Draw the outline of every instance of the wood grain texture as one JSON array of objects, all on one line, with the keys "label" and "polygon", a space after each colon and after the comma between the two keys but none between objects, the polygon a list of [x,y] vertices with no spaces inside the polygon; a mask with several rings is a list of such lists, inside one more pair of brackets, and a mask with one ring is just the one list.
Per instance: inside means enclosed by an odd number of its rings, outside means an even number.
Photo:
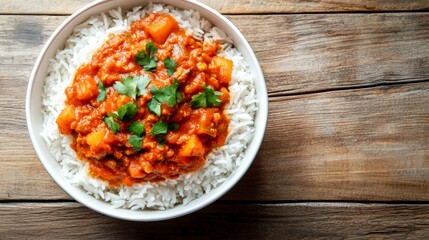
[{"label": "wood grain texture", "polygon": [[378,239],[382,238],[393,239],[427,239],[429,235],[429,205],[400,205],[325,203],[283,204],[268,205],[216,203],[200,211],[181,218],[161,222],[147,223],[128,222],[110,218],[94,212],[76,203],[13,203],[9,204],[0,204],[0,218],[3,222],[0,226],[0,234],[3,239],[68,239],[72,238],[97,239],[123,239],[126,235],[127,239],[261,239],[345,239]]},{"label": "wood grain texture", "polygon": [[267,129],[262,146],[254,163],[242,181],[227,197],[233,199],[276,200],[284,199],[293,200],[375,200],[429,201],[429,175],[429,100],[429,82],[413,84],[398,85],[355,90],[338,91],[270,99]]},{"label": "wood grain texture", "polygon": [[429,14],[368,14],[301,15],[252,16],[246,22],[241,15],[229,17],[244,34],[258,57],[266,78],[269,95],[279,95],[367,86],[373,86],[379,84],[429,80]]},{"label": "wood grain texture", "polygon": [[[255,0],[218,0],[216,1],[204,0],[199,1],[211,7],[224,14],[267,13],[305,13],[328,12],[348,12],[399,11],[429,10],[429,3],[424,0],[416,0],[412,1],[402,0],[364,0],[360,1],[348,0],[327,0],[311,1],[289,0],[267,0],[263,1]],[[92,0],[32,0],[30,4],[23,4],[19,1],[9,0],[2,0],[2,5],[0,9],[0,14],[70,14],[76,11],[80,8],[92,2]]]},{"label": "wood grain texture", "polygon": [[[421,81],[429,79],[429,13],[417,13],[411,14],[395,13],[388,14],[282,15],[260,16],[228,16],[231,20],[243,33],[256,53],[262,67],[267,83],[269,95],[296,94],[354,87],[372,86],[381,84],[392,83]],[[66,17],[38,16],[0,16],[0,50],[4,56],[0,61],[4,76],[15,76],[17,68],[21,68],[21,64],[32,65],[42,46],[47,40],[52,32],[64,21]],[[19,75],[29,76],[30,67],[20,70]],[[285,29],[282,31],[272,31],[272,29]]]},{"label": "wood grain texture", "polygon": [[[262,148],[250,171],[239,185],[225,198],[237,200],[373,200],[392,201],[396,200],[427,201],[428,173],[428,83],[415,83],[407,85],[344,91],[326,91],[335,89],[358,88],[384,84],[425,81],[429,75],[428,13],[386,14],[283,15],[261,16],[229,16],[248,38],[260,61],[267,80],[270,95],[293,94],[297,96],[271,98],[268,128]],[[70,199],[52,181],[38,162],[26,130],[24,103],[29,74],[42,45],[53,31],[65,18],[60,16],[0,16],[0,102],[0,199],[6,200],[31,199]],[[286,30],[279,33],[266,30],[271,27]],[[321,92],[317,94],[303,94],[312,92]],[[252,186],[252,191],[247,190],[248,186]]]}]

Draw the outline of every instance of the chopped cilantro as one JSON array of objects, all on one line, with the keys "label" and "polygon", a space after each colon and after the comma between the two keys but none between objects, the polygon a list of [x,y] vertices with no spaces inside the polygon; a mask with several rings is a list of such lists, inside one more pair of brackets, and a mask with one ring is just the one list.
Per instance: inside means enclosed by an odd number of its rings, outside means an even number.
[{"label": "chopped cilantro", "polygon": [[177,95],[176,93],[179,86],[178,80],[174,79],[173,83],[164,87],[159,89],[152,85],[151,90],[153,97],[161,103],[167,102],[169,106],[173,106],[172,107],[176,104],[177,100]]},{"label": "chopped cilantro", "polygon": [[105,100],[106,96],[106,89],[104,85],[101,80],[98,83],[98,87],[99,93],[96,99],[97,102],[100,102]]},{"label": "chopped cilantro", "polygon": [[168,125],[168,129],[173,130],[171,131],[175,131],[179,129],[179,124],[175,123],[171,123]]},{"label": "chopped cilantro", "polygon": [[143,138],[136,135],[131,135],[128,140],[128,141],[131,145],[133,148],[134,149],[138,151],[141,150],[142,142]]},{"label": "chopped cilantro", "polygon": [[146,43],[146,51],[143,50],[138,52],[134,57],[134,61],[138,63],[138,65],[143,66],[146,71],[150,71],[153,72],[155,71],[157,66],[157,62],[156,61],[158,60],[156,56],[153,55],[158,51],[157,47],[151,42]]},{"label": "chopped cilantro", "polygon": [[136,135],[141,137],[142,136],[144,135],[144,124],[142,123],[136,122],[132,122],[129,127],[128,130],[132,133],[136,134]]},{"label": "chopped cilantro", "polygon": [[222,92],[218,91],[214,91],[214,89],[210,86],[208,87],[204,87],[204,90],[206,94],[207,100],[207,106],[210,107],[216,106],[220,106],[221,102],[220,98],[218,97],[222,95]]},{"label": "chopped cilantro", "polygon": [[[174,79],[173,83],[162,88],[156,88],[156,87],[152,85],[151,88],[152,97],[151,101],[148,102],[148,108],[150,111],[158,116],[161,116],[161,104],[165,102],[170,106],[175,106],[176,102],[183,101],[183,98],[180,92],[176,92],[179,86],[178,80]],[[180,100],[179,98],[180,95]]]},{"label": "chopped cilantro", "polygon": [[117,81],[113,86],[116,91],[120,94],[122,95],[126,95],[134,99],[136,98],[136,96],[137,90],[136,92],[137,83],[132,76],[129,76],[125,78],[120,79],[123,81],[121,82]]},{"label": "chopped cilantro", "polygon": [[159,146],[161,146],[165,145],[166,140],[165,139],[165,135],[163,134],[159,135],[156,135],[157,142]]},{"label": "chopped cilantro", "polygon": [[158,116],[162,115],[161,114],[161,103],[159,101],[154,98],[152,98],[147,104],[147,106],[150,112],[151,112],[157,115]]},{"label": "chopped cilantro", "polygon": [[172,76],[174,72],[175,68],[177,65],[177,64],[174,60],[170,58],[166,58],[163,62],[167,70],[167,74],[170,76]]},{"label": "chopped cilantro", "polygon": [[191,107],[195,109],[196,108],[202,108],[207,106],[207,98],[205,92],[204,92],[197,94],[193,96],[192,100],[190,101]]},{"label": "chopped cilantro", "polygon": [[207,87],[204,86],[204,91],[201,93],[194,95],[191,101],[190,102],[192,108],[200,108],[207,107],[220,106],[221,102],[219,98],[220,94],[221,96],[223,92],[215,91],[214,90],[211,86]]},{"label": "chopped cilantro", "polygon": [[137,94],[140,95],[145,95],[147,92],[146,88],[149,83],[149,78],[146,76],[137,76],[133,79],[138,83],[136,84],[137,88]]},{"label": "chopped cilantro", "polygon": [[115,119],[111,116],[105,116],[103,119],[103,120],[109,129],[115,134],[120,130],[120,124],[114,120]]},{"label": "chopped cilantro", "polygon": [[114,85],[114,88],[118,93],[122,95],[126,95],[134,99],[136,99],[136,95],[143,95],[147,93],[146,88],[149,82],[149,80],[147,76],[139,76],[131,77],[133,76],[129,76],[125,78],[121,78],[122,82],[117,81]]},{"label": "chopped cilantro", "polygon": [[154,135],[166,134],[168,129],[167,123],[166,125],[163,121],[157,121],[159,122],[155,123],[152,129],[151,134]]},{"label": "chopped cilantro", "polygon": [[176,92],[176,96],[177,102],[181,103],[182,101],[183,103],[183,96],[181,92]]},{"label": "chopped cilantro", "polygon": [[126,103],[126,104],[119,107],[116,113],[112,113],[111,116],[117,119],[124,121],[128,121],[134,117],[138,110],[136,105],[134,103],[130,102],[128,103]]},{"label": "chopped cilantro", "polygon": [[158,50],[156,46],[152,43],[154,42],[148,42],[146,45],[146,51],[149,55],[150,58],[152,58],[157,51]]}]

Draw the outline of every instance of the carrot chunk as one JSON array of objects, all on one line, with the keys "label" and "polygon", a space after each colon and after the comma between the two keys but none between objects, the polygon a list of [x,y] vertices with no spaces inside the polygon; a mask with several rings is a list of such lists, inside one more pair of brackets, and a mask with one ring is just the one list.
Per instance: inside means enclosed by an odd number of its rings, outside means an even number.
[{"label": "carrot chunk", "polygon": [[181,149],[179,153],[180,156],[187,157],[196,156],[200,156],[204,155],[205,151],[203,145],[201,141],[197,135],[192,135],[188,141],[186,143]]},{"label": "carrot chunk", "polygon": [[168,14],[163,14],[165,15],[160,15],[155,18],[155,20],[148,25],[146,26],[146,30],[157,44],[163,44],[170,34],[179,28],[179,27],[176,21],[172,16]]},{"label": "carrot chunk", "polygon": [[213,72],[217,74],[220,82],[223,83],[229,83],[232,77],[233,62],[231,60],[221,57],[217,56],[213,58],[210,68]]},{"label": "carrot chunk", "polygon": [[76,92],[76,98],[79,100],[84,101],[89,100],[94,97],[98,95],[98,87],[97,83],[93,78],[88,75],[84,75],[76,79],[74,83],[74,88]]},{"label": "carrot chunk", "polygon": [[75,119],[75,111],[74,107],[70,105],[65,107],[58,117],[56,121],[60,131],[60,133],[65,134],[71,134],[72,131],[71,126],[72,123]]},{"label": "carrot chunk", "polygon": [[92,156],[97,158],[101,156],[103,156],[111,149],[109,145],[104,141],[104,138],[106,134],[106,130],[101,131],[92,132],[86,136],[86,141],[92,154],[91,153]]}]

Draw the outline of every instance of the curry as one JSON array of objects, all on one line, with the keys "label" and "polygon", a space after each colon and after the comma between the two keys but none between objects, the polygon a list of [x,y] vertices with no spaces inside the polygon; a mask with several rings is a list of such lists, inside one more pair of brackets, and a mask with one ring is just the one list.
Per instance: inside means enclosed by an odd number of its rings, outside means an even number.
[{"label": "curry", "polygon": [[223,112],[230,98],[228,88],[232,75],[233,62],[216,54],[222,48],[218,42],[201,42],[186,34],[173,17],[168,14],[153,13],[131,24],[129,30],[121,34],[111,34],[105,42],[93,55],[91,61],[81,66],[76,70],[72,83],[65,92],[67,98],[65,107],[56,120],[60,133],[73,136],[73,141],[71,145],[79,159],[89,164],[89,174],[94,177],[106,181],[112,186],[125,185],[130,186],[135,183],[160,181],[176,178],[182,174],[192,172],[204,165],[207,154],[215,148],[223,145],[228,134],[229,117]]}]

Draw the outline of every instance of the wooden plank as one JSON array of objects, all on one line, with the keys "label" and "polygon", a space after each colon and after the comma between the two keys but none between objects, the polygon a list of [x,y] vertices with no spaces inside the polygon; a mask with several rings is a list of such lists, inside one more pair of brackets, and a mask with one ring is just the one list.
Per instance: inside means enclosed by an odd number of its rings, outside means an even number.
[{"label": "wooden plank", "polygon": [[3,239],[67,239],[81,237],[92,239],[122,239],[125,234],[127,238],[168,239],[236,239],[312,239],[316,238],[333,239],[358,239],[362,238],[369,239],[379,238],[398,239],[427,239],[429,235],[429,205],[401,205],[330,203],[315,203],[259,205],[253,204],[229,204],[217,203],[193,214],[176,219],[152,223],[145,223],[131,222],[114,219],[96,213],[76,203],[11,203],[9,204],[0,204],[0,233]]},{"label": "wooden plank", "polygon": [[[408,0],[363,0],[358,2],[351,0],[330,0],[310,1],[288,0],[267,0],[263,1],[255,0],[218,0],[216,1],[204,0],[199,1],[213,8],[222,13],[227,14],[260,13],[304,13],[327,12],[357,12],[404,11],[429,10],[429,3],[424,0],[406,1]],[[70,14],[92,2],[91,0],[33,0],[31,4],[25,4],[24,2],[11,0],[2,0],[2,5],[0,9],[0,14]]]},{"label": "wooden plank", "polygon": [[231,16],[230,18],[244,34],[258,57],[266,78],[269,94],[274,95],[293,94],[354,87],[371,86],[385,83],[419,81],[429,79],[429,14],[362,14],[310,15],[253,16],[246,21],[240,16]]},{"label": "wooden plank", "polygon": [[[226,198],[239,200],[332,199],[389,200],[429,200],[426,189],[428,185],[427,126],[427,92],[417,89],[428,87],[424,83],[397,88],[393,91],[386,91],[382,88],[346,92],[342,95],[336,92],[271,99],[269,123],[265,141],[258,158],[243,182]],[[299,94],[345,88],[370,86],[379,84],[426,80],[429,75],[428,14],[388,14],[316,15],[229,16],[248,38],[260,60],[266,77],[270,94]],[[66,18],[58,16],[0,16],[0,73],[0,164],[0,199],[70,199],[51,180],[37,161],[26,131],[24,103],[28,77],[37,55],[51,33]],[[286,31],[276,34],[267,30],[270,26],[280,29],[286,25]],[[338,32],[327,34],[333,23]],[[256,191],[247,191],[245,186],[255,186]],[[283,132],[290,132],[290,138],[279,135]],[[321,58],[321,54],[330,53],[329,58]],[[351,56],[361,56],[350,62]],[[306,187],[307,191],[302,191],[302,186]],[[388,132],[393,129],[393,136]]]},{"label": "wooden plank", "polygon": [[275,200],[311,200],[372,200],[429,201],[429,175],[429,100],[429,82],[415,84],[397,85],[366,89],[338,91],[287,97],[270,98],[268,122],[264,141],[255,162],[238,186],[226,197],[230,199]]},{"label": "wooden plank", "polygon": [[[256,54],[262,67],[266,78],[268,90],[271,95],[294,94],[355,87],[370,86],[379,84],[429,80],[429,13],[420,13],[416,14],[403,14],[303,15],[247,16],[228,16],[245,35]],[[4,56],[0,60],[2,72],[6,76],[16,77],[17,68],[21,69],[18,74],[26,78],[29,74],[31,67],[22,68],[23,64],[32,65],[43,44],[58,25],[63,21],[66,17],[38,16],[0,16],[0,50]],[[272,31],[272,29],[284,29],[284,31]]]}]

